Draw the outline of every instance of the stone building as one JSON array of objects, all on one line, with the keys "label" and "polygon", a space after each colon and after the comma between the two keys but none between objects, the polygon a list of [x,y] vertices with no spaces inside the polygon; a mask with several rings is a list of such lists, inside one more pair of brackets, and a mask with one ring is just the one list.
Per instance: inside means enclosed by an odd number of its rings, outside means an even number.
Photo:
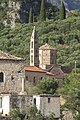
[{"label": "stone building", "polygon": [[48,44],[47,43],[44,45],[42,45],[39,49],[38,44],[38,39],[36,30],[35,26],[34,26],[31,38],[30,43],[30,66],[39,66],[41,68],[46,70],[46,69],[51,67],[56,64],[57,54],[57,50]]},{"label": "stone building", "polygon": [[21,90],[21,82],[22,76],[24,79],[24,73],[23,68],[25,64],[25,60],[21,58],[17,57],[14,56],[4,52],[0,51],[0,92],[15,92],[13,91],[18,92],[22,91]]},{"label": "stone building", "polygon": [[47,94],[39,95],[31,95],[33,96],[29,95],[19,95],[14,93],[14,94],[7,93],[5,94],[1,94],[0,97],[0,113],[4,116],[8,116],[11,110],[15,108],[19,108],[21,112],[25,111],[24,112],[28,111],[28,109],[32,106],[36,106],[38,110],[40,110],[42,115],[47,116],[52,113],[54,113],[54,118],[55,116],[56,120],[59,120],[60,116],[60,96],[52,95],[45,95]]},{"label": "stone building", "polygon": [[41,111],[42,115],[47,116],[51,114],[52,113],[54,113],[54,118],[55,116],[56,120],[59,120],[60,116],[60,96],[56,95],[58,96],[54,95],[49,95],[47,94],[43,95],[45,94],[41,95],[35,95],[33,96],[34,100],[34,104],[36,105],[37,109]]},{"label": "stone building", "polygon": [[62,71],[60,66],[58,65],[57,64],[57,52],[56,48],[54,48],[48,44],[47,43],[44,45],[42,45],[39,49],[38,44],[38,39],[36,30],[35,26],[34,26],[30,42],[30,66],[26,66],[24,67],[25,73],[25,79],[28,80],[34,84],[38,81],[36,80],[41,80],[43,78],[47,76],[51,78],[56,78],[54,79],[60,80],[64,79],[64,72]]},{"label": "stone building", "polygon": [[44,77],[48,77],[54,79],[55,77],[56,76],[52,73],[46,71],[38,67],[34,66],[26,66],[25,68],[24,66],[25,74],[25,79],[30,82],[34,84],[35,85],[36,84],[38,80],[42,80]]},{"label": "stone building", "polygon": [[14,94],[10,93],[4,93],[6,94],[1,94],[0,97],[0,114],[2,114],[2,116],[8,116],[11,110],[14,109],[20,109],[20,111],[22,111],[26,112],[27,109],[28,111],[29,107],[34,103],[32,102],[33,100],[32,96],[25,95],[21,95],[13,93]]},{"label": "stone building", "polygon": [[39,67],[41,67],[41,68],[46,70],[47,69],[51,68],[52,66],[56,64],[56,58],[57,60],[56,56],[57,58],[57,52],[56,48],[54,48],[48,44],[46,42],[46,44],[41,46],[39,49]]}]

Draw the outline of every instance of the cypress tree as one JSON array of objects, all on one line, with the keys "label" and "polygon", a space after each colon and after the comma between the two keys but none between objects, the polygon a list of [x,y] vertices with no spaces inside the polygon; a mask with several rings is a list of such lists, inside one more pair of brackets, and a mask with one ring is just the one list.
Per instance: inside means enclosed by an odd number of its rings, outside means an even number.
[{"label": "cypress tree", "polygon": [[29,16],[29,23],[33,23],[33,11],[32,7],[30,7]]},{"label": "cypress tree", "polygon": [[60,19],[62,20],[66,18],[66,12],[64,2],[62,0],[60,11]]},{"label": "cypress tree", "polygon": [[41,0],[41,4],[40,15],[40,21],[45,21],[46,20],[46,16],[45,13],[46,15],[45,10],[45,0]]}]

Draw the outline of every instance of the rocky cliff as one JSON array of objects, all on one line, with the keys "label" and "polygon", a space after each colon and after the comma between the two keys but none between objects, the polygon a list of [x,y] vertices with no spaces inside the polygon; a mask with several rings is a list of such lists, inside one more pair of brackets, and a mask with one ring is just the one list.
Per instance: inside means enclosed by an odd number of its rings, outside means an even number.
[{"label": "rocky cliff", "polygon": [[[66,7],[67,8],[70,10],[79,9],[80,9],[80,0],[64,0]],[[53,5],[57,5],[59,7],[61,3],[61,0],[47,0],[47,1],[52,3]]]}]

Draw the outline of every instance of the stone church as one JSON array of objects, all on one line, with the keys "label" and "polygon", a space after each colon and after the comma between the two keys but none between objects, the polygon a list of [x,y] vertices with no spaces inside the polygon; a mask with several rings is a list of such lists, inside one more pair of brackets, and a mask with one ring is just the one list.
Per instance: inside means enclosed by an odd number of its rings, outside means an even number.
[{"label": "stone church", "polygon": [[26,66],[25,61],[23,58],[16,57],[7,53],[6,53],[2,51],[0,51],[0,91],[1,93],[8,92],[12,92],[17,91],[15,92],[20,92],[22,88],[22,78],[26,79],[24,80],[29,80],[33,82],[35,84],[37,80],[40,80],[44,78],[45,77],[49,77],[55,79],[53,78],[58,79],[63,79],[64,74],[63,73],[63,72],[59,66],[58,67],[56,58],[57,54],[57,50],[51,46],[46,43],[47,44],[43,45],[39,48],[38,43],[38,39],[36,30],[35,26],[34,26],[30,42],[30,66]]},{"label": "stone church", "polygon": [[[25,81],[23,80],[27,80],[25,78],[25,73],[24,68],[28,69],[28,72],[30,69],[30,73],[32,70],[32,74],[30,74],[30,75],[34,75],[34,73],[36,78],[36,75],[40,77],[43,76],[43,77],[49,75],[47,76],[53,77],[53,74],[44,70],[40,69],[42,68],[37,67],[39,62],[37,61],[34,62],[35,64],[35,66],[32,65],[33,61],[35,60],[31,59],[31,65],[33,66],[29,66],[26,68],[25,64],[25,60],[21,58],[17,57],[14,56],[4,52],[0,51],[0,114],[1,116],[0,117],[4,117],[2,119],[6,117],[8,118],[9,116],[10,111],[13,109],[19,108],[21,112],[25,111],[24,112],[28,110],[30,106],[35,105],[36,105],[37,109],[41,111],[42,115],[47,116],[51,113],[54,113],[55,115],[55,119],[58,120],[59,120],[60,116],[60,96],[56,95],[45,95],[47,94],[39,95],[27,95],[27,93],[25,91]],[[38,55],[39,54],[38,51],[34,52]],[[36,61],[38,58],[38,56],[36,56]],[[32,48],[33,52],[35,51]],[[34,67],[34,71],[33,73],[33,69]],[[30,57],[32,58],[34,57]],[[29,73],[27,74],[29,75]],[[38,47],[37,48],[38,50]]]},{"label": "stone church", "polygon": [[38,39],[36,30],[35,25],[34,27],[31,38],[30,43],[30,66],[37,66],[41,68],[46,70],[47,69],[48,69],[54,65],[56,64],[56,61],[57,57],[56,59],[57,52],[56,48],[54,48],[48,44],[47,43],[44,45],[42,45],[39,49],[38,43]]},{"label": "stone church", "polygon": [[49,77],[49,78],[61,80],[64,79],[64,72],[62,71],[60,66],[58,65],[57,64],[57,52],[56,48],[54,48],[48,44],[46,42],[46,44],[39,47],[38,43],[38,39],[36,29],[34,25],[33,31],[31,36],[30,45],[30,66],[26,66],[24,67],[25,73],[25,78],[28,82],[28,80],[34,84],[38,81],[36,80],[40,80],[45,77]]},{"label": "stone church", "polygon": [[34,27],[30,42],[30,66],[26,66],[25,61],[23,58],[16,57],[7,53],[0,51],[0,113],[5,116],[8,116],[10,111],[15,108],[19,108],[22,111],[26,111],[30,105],[34,105],[35,104],[42,114],[46,116],[53,112],[55,115],[56,120],[59,120],[60,116],[60,96],[52,95],[27,95],[25,91],[25,87],[26,81],[32,82],[35,85],[38,80],[42,80],[44,77],[48,77],[54,79],[61,80],[64,78],[64,74],[60,67],[60,66],[57,65],[56,55],[57,57],[57,50],[51,46],[46,43],[47,44],[43,45],[39,48],[38,43],[38,39],[36,29],[34,25]]}]

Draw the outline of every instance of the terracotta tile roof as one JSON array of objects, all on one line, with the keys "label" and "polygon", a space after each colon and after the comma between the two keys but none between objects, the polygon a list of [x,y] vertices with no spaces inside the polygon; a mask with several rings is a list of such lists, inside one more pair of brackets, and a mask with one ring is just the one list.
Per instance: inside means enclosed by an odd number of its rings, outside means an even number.
[{"label": "terracotta tile roof", "polygon": [[49,72],[46,72],[47,75],[54,76],[54,74]]},{"label": "terracotta tile roof", "polygon": [[0,50],[0,60],[25,60],[22,58],[20,58],[13,55],[11,55],[7,53]]},{"label": "terracotta tile roof", "polygon": [[54,48],[48,44],[46,42],[46,44],[41,46],[39,49],[51,49],[56,50],[56,48]]},{"label": "terracotta tile roof", "polygon": [[38,72],[46,73],[47,72],[42,69],[35,66],[27,66],[23,68],[25,69],[23,70],[27,71]]},{"label": "terracotta tile roof", "polygon": [[25,72],[26,71],[37,72],[45,73],[45,74],[50,76],[54,76],[54,74],[46,71],[38,67],[34,66],[28,66],[24,67]]}]

